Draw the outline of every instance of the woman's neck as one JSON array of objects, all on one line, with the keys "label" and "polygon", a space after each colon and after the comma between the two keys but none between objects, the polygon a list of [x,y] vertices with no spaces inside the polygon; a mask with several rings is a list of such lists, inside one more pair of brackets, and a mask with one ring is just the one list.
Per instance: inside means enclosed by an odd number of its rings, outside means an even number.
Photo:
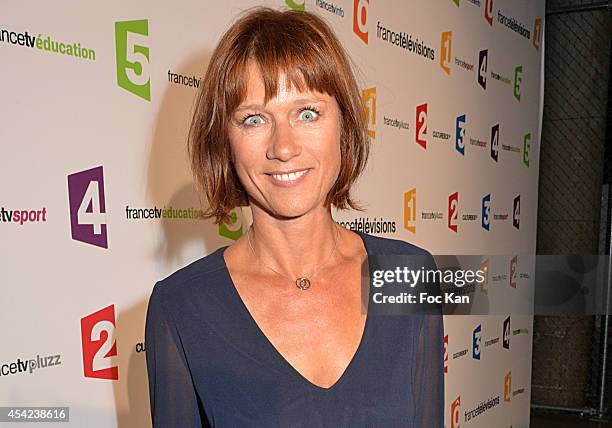
[{"label": "woman's neck", "polygon": [[278,219],[256,209],[253,210],[253,223],[249,238],[256,258],[263,264],[289,277],[296,277],[311,274],[325,264],[330,262],[330,255],[340,244],[339,227],[332,218],[330,209],[321,208],[294,219]]}]

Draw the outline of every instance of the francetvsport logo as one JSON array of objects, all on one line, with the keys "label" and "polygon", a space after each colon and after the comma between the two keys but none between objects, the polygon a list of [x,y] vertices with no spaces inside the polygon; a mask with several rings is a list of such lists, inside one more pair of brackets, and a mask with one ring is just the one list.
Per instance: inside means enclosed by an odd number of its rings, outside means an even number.
[{"label": "francetvsport logo", "polygon": [[45,206],[41,209],[7,209],[4,207],[0,207],[0,223],[18,223],[19,225],[23,225],[27,223],[47,222],[47,210]]},{"label": "francetvsport logo", "polygon": [[149,33],[148,20],[142,18],[141,20],[125,21],[115,22],[116,64],[116,70],[118,86],[143,99],[149,101],[151,100],[151,92],[149,68],[150,58],[150,52],[147,43],[147,38]]},{"label": "francetvsport logo", "polygon": [[95,61],[96,57],[96,53],[93,49],[82,47],[80,42],[61,42],[56,40],[50,36],[46,36],[40,33],[36,36],[32,35],[27,31],[22,32],[18,32],[6,29],[0,29],[0,42],[4,42],[8,44],[15,45],[27,48],[32,48],[41,51],[58,54],[72,56],[77,58]]},{"label": "francetvsport logo", "polygon": [[113,360],[117,355],[117,349],[115,337],[115,325],[116,327],[114,305],[110,305],[82,318],[81,323],[82,352],[84,376],[90,378],[94,378],[112,380],[118,380],[118,367]]}]

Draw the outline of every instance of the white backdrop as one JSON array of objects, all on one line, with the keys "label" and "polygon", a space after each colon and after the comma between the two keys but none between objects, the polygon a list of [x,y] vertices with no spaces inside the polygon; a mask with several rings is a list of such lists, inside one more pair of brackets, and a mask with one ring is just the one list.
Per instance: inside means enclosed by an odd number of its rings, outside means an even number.
[{"label": "white backdrop", "polygon": [[[186,155],[186,137],[194,94],[216,42],[238,12],[255,3],[244,0],[217,2],[108,1],[100,5],[66,0],[36,5],[14,2],[5,6],[0,23],[1,78],[0,83],[0,187],[0,341],[0,406],[70,406],[70,426],[133,427],[150,425],[145,359],[144,324],[147,301],[155,281],[238,237],[249,220],[249,209],[236,209],[236,222],[220,228],[198,217],[202,205],[193,188]],[[507,263],[489,267],[489,285],[510,286],[518,293],[530,293],[532,267],[525,256],[535,253],[537,193],[543,77],[544,1],[508,0],[321,1],[281,0],[257,3],[279,8],[302,7],[327,19],[357,65],[374,149],[366,172],[354,193],[368,208],[367,213],[335,212],[335,218],[347,227],[361,227],[369,233],[410,241],[436,254],[507,254]],[[531,316],[446,317],[446,427],[526,427],[529,423],[532,317]]]}]

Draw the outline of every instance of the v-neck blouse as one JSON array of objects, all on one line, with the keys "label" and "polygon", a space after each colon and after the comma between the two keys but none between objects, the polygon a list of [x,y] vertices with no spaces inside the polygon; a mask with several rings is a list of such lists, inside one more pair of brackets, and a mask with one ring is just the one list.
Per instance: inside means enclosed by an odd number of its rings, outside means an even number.
[{"label": "v-neck blouse", "polygon": [[[145,334],[146,354],[151,412],[154,427],[342,427],[444,427],[443,314],[383,315],[372,313],[369,308],[361,340],[350,362],[336,383],[328,389],[315,385],[299,373],[276,349],[257,325],[235,288],[223,256],[225,246],[172,274],[155,285],[148,304]],[[424,255],[435,268],[433,257],[426,250],[406,242],[357,232],[362,239],[368,255]]]}]

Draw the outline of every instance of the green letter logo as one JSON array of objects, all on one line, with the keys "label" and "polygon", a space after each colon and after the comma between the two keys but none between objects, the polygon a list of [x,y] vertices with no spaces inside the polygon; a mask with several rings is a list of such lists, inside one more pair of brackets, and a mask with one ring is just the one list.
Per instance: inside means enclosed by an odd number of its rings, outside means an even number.
[{"label": "green letter logo", "polygon": [[242,236],[243,231],[243,227],[242,222],[241,213],[239,208],[234,208],[230,213],[230,223],[228,224],[223,223],[219,225],[219,229],[218,231],[219,235],[233,240],[236,240]]},{"label": "green letter logo", "polygon": [[286,0],[286,3],[291,9],[300,11],[304,11],[305,9],[305,0],[304,0],[300,3],[296,3],[296,1],[292,0]]},{"label": "green letter logo", "polygon": [[120,87],[148,101],[151,99],[150,90],[150,77],[148,72],[149,60],[149,49],[146,45],[146,36],[148,36],[148,20],[142,20],[115,22],[116,59],[117,73],[117,82]]},{"label": "green letter logo", "polygon": [[528,168],[529,166],[529,154],[531,145],[530,144],[531,137],[531,133],[528,133],[524,135],[523,156],[523,162]]},{"label": "green letter logo", "polygon": [[521,93],[520,88],[521,90],[522,76],[521,78],[522,72],[522,66],[517,66],[516,68],[515,66],[514,83],[514,96],[520,103],[521,97]]}]

